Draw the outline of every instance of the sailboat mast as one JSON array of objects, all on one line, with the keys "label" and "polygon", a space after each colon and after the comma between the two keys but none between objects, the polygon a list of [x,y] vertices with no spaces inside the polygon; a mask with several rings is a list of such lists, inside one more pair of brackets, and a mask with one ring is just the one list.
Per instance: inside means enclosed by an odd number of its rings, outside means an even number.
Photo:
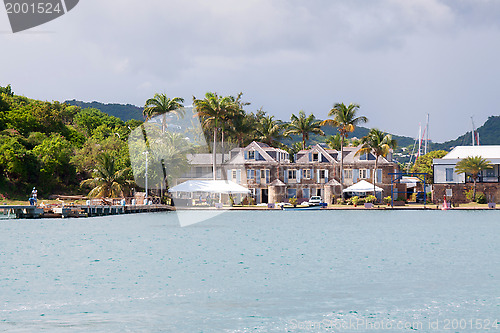
[{"label": "sailboat mast", "polygon": [[419,128],[418,141],[419,146],[418,144],[417,160],[421,155],[422,141],[422,131],[421,124],[419,124]]},{"label": "sailboat mast", "polygon": [[472,146],[475,146],[475,128],[474,124],[473,117],[471,117],[472,127],[472,134],[471,132],[472,138]]},{"label": "sailboat mast", "polygon": [[429,114],[427,114],[426,132],[425,146],[424,153],[425,154],[427,154],[428,150],[429,134]]}]

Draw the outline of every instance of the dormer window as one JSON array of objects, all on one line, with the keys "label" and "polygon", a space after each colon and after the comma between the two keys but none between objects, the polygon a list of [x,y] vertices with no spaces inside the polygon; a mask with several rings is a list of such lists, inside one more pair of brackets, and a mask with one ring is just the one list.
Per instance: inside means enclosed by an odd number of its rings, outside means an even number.
[{"label": "dormer window", "polygon": [[319,155],[318,153],[314,153],[313,152],[312,157],[313,162],[315,162],[319,161]]},{"label": "dormer window", "polygon": [[255,159],[255,151],[251,150],[252,151],[248,151],[248,159],[253,159],[251,160]]}]

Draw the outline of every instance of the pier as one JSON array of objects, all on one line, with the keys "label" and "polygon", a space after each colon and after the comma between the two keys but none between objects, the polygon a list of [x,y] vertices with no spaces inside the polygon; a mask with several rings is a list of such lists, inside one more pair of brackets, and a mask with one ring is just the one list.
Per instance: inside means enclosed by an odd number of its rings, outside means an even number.
[{"label": "pier", "polygon": [[168,205],[161,205],[156,205],[89,205],[47,206],[43,207],[39,206],[21,205],[8,205],[0,206],[0,211],[3,211],[3,215],[9,217],[14,217],[18,219],[54,218],[83,217],[106,216],[112,215],[144,213],[170,211],[174,211],[176,208]]}]

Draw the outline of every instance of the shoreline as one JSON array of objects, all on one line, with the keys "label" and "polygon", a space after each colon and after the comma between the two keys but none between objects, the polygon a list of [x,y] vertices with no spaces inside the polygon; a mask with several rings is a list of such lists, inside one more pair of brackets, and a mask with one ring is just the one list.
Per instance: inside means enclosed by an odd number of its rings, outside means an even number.
[{"label": "shoreline", "polygon": [[[310,210],[313,211],[334,211],[338,210],[347,211],[385,211],[400,210],[429,211],[427,210],[441,211],[442,209],[438,205],[400,206],[391,207],[385,206],[366,208],[362,206],[357,207],[349,206],[338,206],[330,206],[317,210]],[[284,209],[278,208],[270,208],[262,206],[257,206],[231,207],[227,206],[222,208],[208,207],[191,207],[187,208],[183,207],[176,207],[176,211],[187,211],[191,210],[196,211],[201,211],[205,210],[210,211],[280,211]],[[498,210],[500,210],[500,208],[493,208],[478,206],[470,206],[465,207],[454,207],[447,210],[452,211],[457,210],[466,211]]]}]

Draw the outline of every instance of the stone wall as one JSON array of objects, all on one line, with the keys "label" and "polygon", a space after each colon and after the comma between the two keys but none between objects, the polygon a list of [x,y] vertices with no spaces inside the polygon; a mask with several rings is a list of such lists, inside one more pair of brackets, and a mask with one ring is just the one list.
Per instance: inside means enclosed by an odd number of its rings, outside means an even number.
[{"label": "stone wall", "polygon": [[[473,184],[466,183],[468,184],[435,184],[433,187],[433,202],[437,203],[442,202],[444,197],[446,193],[446,189],[451,189],[453,194],[452,198],[452,202],[459,203],[468,203],[464,192],[472,188],[473,188]],[[476,187],[476,191],[484,193],[486,196],[488,201],[491,202],[500,203],[500,183],[478,183]]]}]

